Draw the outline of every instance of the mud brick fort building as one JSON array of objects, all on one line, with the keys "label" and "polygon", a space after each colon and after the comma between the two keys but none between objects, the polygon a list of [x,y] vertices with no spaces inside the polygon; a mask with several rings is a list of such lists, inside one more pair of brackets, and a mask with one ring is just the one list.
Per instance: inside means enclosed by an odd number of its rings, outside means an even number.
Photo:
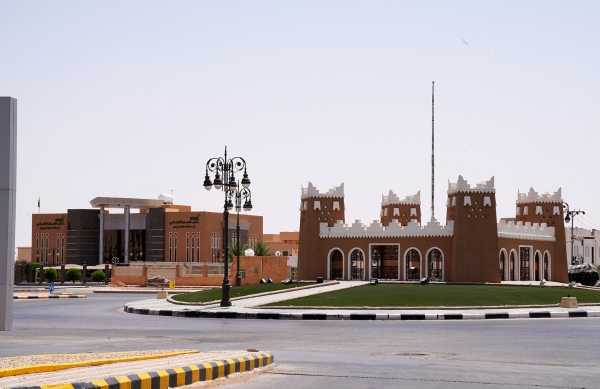
[{"label": "mud brick fort building", "polygon": [[387,196],[382,196],[380,219],[366,225],[359,220],[346,224],[345,216],[343,184],[324,193],[319,192],[311,183],[302,188],[300,212],[300,235],[298,257],[298,279],[313,279],[317,277],[346,280],[363,280],[373,278],[388,280],[415,281],[425,278],[435,281],[466,283],[495,283],[505,280],[546,280],[568,282],[563,205],[560,188],[556,193],[539,194],[532,189],[527,193],[518,193],[515,218],[497,221],[494,178],[471,187],[460,175],[457,182],[448,184],[446,210],[446,226],[434,220],[422,225],[420,192],[401,200],[390,190]]}]

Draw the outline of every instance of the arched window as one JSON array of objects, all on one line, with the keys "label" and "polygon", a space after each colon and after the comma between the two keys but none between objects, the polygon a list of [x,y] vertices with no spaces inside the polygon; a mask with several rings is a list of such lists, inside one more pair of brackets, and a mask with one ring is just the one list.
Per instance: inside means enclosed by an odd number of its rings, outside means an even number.
[{"label": "arched window", "polygon": [[510,254],[509,273],[509,280],[511,281],[515,281],[515,252],[513,249]]},{"label": "arched window", "polygon": [[428,278],[432,281],[443,281],[443,257],[442,252],[438,249],[434,248],[429,252],[428,257]]},{"label": "arched window", "polygon": [[501,281],[505,281],[505,254],[504,250],[501,250],[500,255],[499,263],[500,269],[500,275]]},{"label": "arched window", "polygon": [[534,280],[536,281],[540,281],[540,253],[538,252],[536,252],[534,258]]},{"label": "arched window", "polygon": [[364,255],[362,251],[358,249],[354,249],[350,254],[351,268],[351,280],[364,280]]},{"label": "arched window", "polygon": [[338,249],[334,249],[330,254],[330,279],[343,279],[343,253]]},{"label": "arched window", "polygon": [[548,252],[546,252],[544,253],[543,264],[543,272],[544,276],[543,276],[546,281],[550,280],[549,275],[549,268],[550,262]]},{"label": "arched window", "polygon": [[420,278],[420,265],[421,257],[419,251],[415,249],[411,249],[407,251],[405,259],[406,269],[406,281],[418,281]]}]

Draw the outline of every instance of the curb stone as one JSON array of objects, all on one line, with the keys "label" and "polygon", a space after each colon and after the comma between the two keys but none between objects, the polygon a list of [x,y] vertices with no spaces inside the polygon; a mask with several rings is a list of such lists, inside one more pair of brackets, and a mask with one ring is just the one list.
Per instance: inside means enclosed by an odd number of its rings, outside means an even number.
[{"label": "curb stone", "polygon": [[115,389],[165,389],[178,387],[225,377],[231,374],[251,371],[257,368],[266,366],[274,362],[273,356],[269,353],[260,353],[243,357],[173,368],[151,372],[141,373],[124,376],[118,376],[85,382],[59,383],[48,385],[17,387],[11,389]]},{"label": "curb stone", "polygon": [[491,312],[469,313],[447,313],[441,314],[429,313],[353,313],[346,311],[335,313],[310,313],[288,312],[283,313],[271,312],[248,312],[220,311],[216,312],[183,310],[178,311],[166,310],[138,309],[127,304],[123,307],[125,312],[134,314],[200,318],[239,319],[280,320],[350,320],[369,321],[392,320],[396,321],[435,320],[485,320],[553,318],[571,318],[600,317],[600,311],[587,311],[578,309],[569,311]]}]

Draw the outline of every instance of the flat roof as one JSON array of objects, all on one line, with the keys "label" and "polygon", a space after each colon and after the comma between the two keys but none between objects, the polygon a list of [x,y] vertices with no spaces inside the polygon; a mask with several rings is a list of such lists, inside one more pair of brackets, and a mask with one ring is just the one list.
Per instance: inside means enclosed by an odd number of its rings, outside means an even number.
[{"label": "flat roof", "polygon": [[94,208],[99,208],[103,206],[106,208],[124,208],[128,206],[132,208],[161,207],[164,203],[164,201],[159,199],[149,199],[127,198],[103,197],[97,197],[90,201],[91,206]]}]

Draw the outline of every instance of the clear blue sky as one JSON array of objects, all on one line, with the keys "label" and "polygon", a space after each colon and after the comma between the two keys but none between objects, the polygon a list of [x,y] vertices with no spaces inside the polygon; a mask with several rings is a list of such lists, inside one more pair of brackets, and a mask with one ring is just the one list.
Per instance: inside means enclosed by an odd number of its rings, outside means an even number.
[{"label": "clear blue sky", "polygon": [[588,213],[583,226],[600,228],[600,213],[597,153],[600,127],[600,1],[299,1],[169,1],[0,1],[0,95],[18,98],[18,163],[17,246],[30,246],[31,214],[37,212],[37,199],[41,196],[42,212],[64,212],[68,208],[90,208],[89,201],[96,196],[151,197],[173,190],[176,202],[191,205],[195,210],[222,211],[222,195],[202,189],[206,159],[222,155],[224,146],[247,159],[256,214],[264,215],[265,233],[298,229],[300,185],[311,181],[321,190],[346,182],[346,221],[378,219],[381,195],[392,189],[401,197],[422,191],[423,221],[430,219],[431,81],[436,81],[436,217],[444,225],[447,179],[455,181],[460,173],[472,184],[495,176],[499,217],[513,217],[518,190],[554,191],[562,187],[564,200]]}]

